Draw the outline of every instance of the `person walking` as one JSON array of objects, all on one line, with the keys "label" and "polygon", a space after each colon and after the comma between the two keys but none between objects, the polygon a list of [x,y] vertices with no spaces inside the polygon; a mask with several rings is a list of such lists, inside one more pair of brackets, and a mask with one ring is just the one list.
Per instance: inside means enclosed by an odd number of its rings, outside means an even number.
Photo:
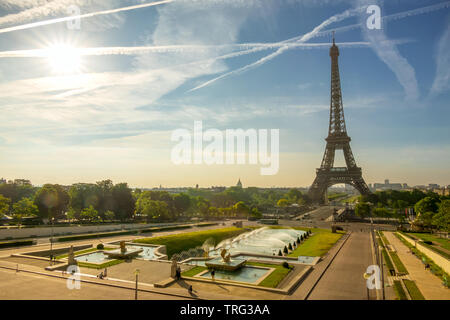
[{"label": "person walking", "polygon": [[188,289],[189,294],[192,294],[193,290],[193,288],[191,284]]},{"label": "person walking", "polygon": [[213,281],[215,280],[215,270],[212,270],[211,272],[211,276]]}]

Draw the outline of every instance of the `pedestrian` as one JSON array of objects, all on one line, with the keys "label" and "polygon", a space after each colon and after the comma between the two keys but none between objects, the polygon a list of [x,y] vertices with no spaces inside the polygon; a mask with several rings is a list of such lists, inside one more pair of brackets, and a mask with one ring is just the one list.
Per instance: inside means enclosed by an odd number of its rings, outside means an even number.
[{"label": "pedestrian", "polygon": [[188,291],[191,295],[192,294],[193,288],[191,284],[188,289]]},{"label": "pedestrian", "polygon": [[212,270],[211,273],[212,279],[214,282],[215,276],[215,270]]}]

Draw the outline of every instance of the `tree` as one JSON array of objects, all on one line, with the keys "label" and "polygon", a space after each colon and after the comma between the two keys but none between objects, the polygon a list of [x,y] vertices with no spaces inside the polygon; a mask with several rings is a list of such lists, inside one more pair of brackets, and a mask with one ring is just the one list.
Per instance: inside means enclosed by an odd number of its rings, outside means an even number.
[{"label": "tree", "polygon": [[419,215],[428,212],[437,212],[439,199],[434,197],[431,197],[427,196],[421,200],[416,203],[414,207],[415,212],[419,213]]},{"label": "tree", "polygon": [[257,209],[259,208],[254,207],[251,211],[251,215],[254,217],[259,219],[262,218],[262,213]]},{"label": "tree", "polygon": [[27,198],[23,198],[23,199],[17,202],[13,205],[13,210],[12,210],[14,218],[17,219],[19,225],[20,225],[23,217],[27,217],[36,216],[39,212],[37,207],[33,202],[32,200]]},{"label": "tree", "polygon": [[173,198],[174,207],[176,212],[176,215],[179,216],[183,215],[190,208],[191,204],[191,199],[188,194],[180,193],[174,195]]},{"label": "tree", "polygon": [[281,207],[285,207],[289,205],[289,201],[286,199],[283,198],[279,200],[278,199],[277,206]]},{"label": "tree", "polygon": [[434,215],[432,219],[432,223],[439,229],[448,232],[450,232],[450,200],[444,200],[440,202],[438,213]]},{"label": "tree", "polygon": [[362,218],[366,217],[370,215],[370,206],[368,203],[362,202],[355,205],[355,214],[360,217]]},{"label": "tree", "polygon": [[[111,192],[113,201],[112,210],[109,211],[114,211],[116,217],[122,221],[126,219],[132,218],[135,211],[135,201],[133,197],[131,189],[128,187],[127,183],[119,183],[112,187]],[[108,210],[104,211],[107,212]]]},{"label": "tree", "polygon": [[419,224],[420,224],[426,229],[432,229],[433,227],[433,217],[435,214],[435,213],[428,211],[429,212],[421,213],[419,214],[417,218],[419,220]]},{"label": "tree", "polygon": [[248,215],[250,210],[246,204],[242,201],[238,201],[234,206],[234,210],[236,211],[237,215],[243,217],[241,216],[246,216]]},{"label": "tree", "polygon": [[0,194],[0,217],[1,217],[9,212],[9,208],[11,200],[8,198],[7,198]]},{"label": "tree", "polygon": [[98,217],[98,212],[92,205],[87,208],[83,209],[80,215],[80,218],[84,220],[93,221],[97,219]]},{"label": "tree", "polygon": [[56,184],[54,185],[50,184],[46,184],[40,189],[39,189],[35,196],[34,203],[37,207],[39,212],[38,215],[43,218],[57,218],[63,216],[68,206],[69,202],[69,197],[68,193],[64,190],[62,186]]},{"label": "tree", "polygon": [[115,215],[113,211],[108,210],[108,211],[105,212],[105,218],[110,221],[114,220],[115,219]]}]

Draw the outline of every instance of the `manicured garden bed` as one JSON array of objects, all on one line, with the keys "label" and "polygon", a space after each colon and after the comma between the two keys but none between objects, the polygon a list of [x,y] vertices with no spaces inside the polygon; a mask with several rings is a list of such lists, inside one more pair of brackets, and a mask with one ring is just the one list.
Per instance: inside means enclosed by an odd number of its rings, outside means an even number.
[{"label": "manicured garden bed", "polygon": [[397,269],[398,273],[407,274],[408,274],[408,272],[406,268],[402,262],[401,261],[396,252],[389,252],[390,255]]},{"label": "manicured garden bed", "polygon": [[[300,243],[288,256],[292,257],[305,256],[322,256],[327,253],[330,249],[345,233],[344,231],[337,231],[337,233],[332,233],[331,230],[325,229],[318,229],[316,228],[311,230],[313,234],[305,240]],[[299,228],[294,228],[301,230],[309,230],[311,229]]]},{"label": "manicured garden bed", "polygon": [[8,248],[13,247],[24,246],[33,245],[35,241],[31,240],[19,240],[17,241],[12,241],[0,242],[0,248]]},{"label": "manicured garden bed", "polygon": [[234,237],[246,231],[245,229],[233,227],[209,230],[185,233],[175,234],[163,236],[139,239],[134,240],[135,243],[166,245],[166,253],[170,259],[173,254],[203,245],[206,240],[210,238],[214,239],[215,244],[217,244],[223,240]]},{"label": "manicured garden bed", "polygon": [[403,283],[404,283],[407,290],[410,295],[412,300],[425,300],[424,296],[422,294],[414,281],[403,279]]},{"label": "manicured garden bed", "polygon": [[406,293],[403,288],[401,282],[398,280],[394,280],[393,287],[396,294],[399,300],[408,300]]},{"label": "manicured garden bed", "polygon": [[79,267],[83,267],[95,269],[102,269],[116,265],[124,262],[126,260],[116,259],[118,260],[113,260],[106,262],[102,264],[95,264],[87,262],[80,262],[80,261],[77,263]]}]

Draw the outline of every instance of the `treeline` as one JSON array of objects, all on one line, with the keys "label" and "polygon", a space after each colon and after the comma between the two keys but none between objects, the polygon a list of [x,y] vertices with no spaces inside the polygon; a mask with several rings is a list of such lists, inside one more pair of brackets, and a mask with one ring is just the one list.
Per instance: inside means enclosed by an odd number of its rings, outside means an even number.
[{"label": "treeline", "polygon": [[232,187],[219,191],[191,188],[185,193],[173,194],[160,190],[143,191],[139,189],[132,190],[126,183],[113,184],[112,180],[104,180],[96,183],[79,183],[66,187],[56,184],[47,184],[41,187],[35,187],[28,185],[9,183],[0,185],[0,215],[10,215],[20,222],[25,217],[37,216],[42,219],[74,220],[91,222],[100,221],[131,221],[164,222],[186,220],[195,217],[206,219],[236,217],[261,217],[264,210],[275,207],[285,207],[295,203],[303,206],[308,200],[305,194],[296,189],[284,190]]},{"label": "treeline", "polygon": [[355,213],[362,217],[370,216],[390,218],[397,218],[403,223],[406,219],[405,211],[410,213],[412,208],[416,218],[412,223],[416,229],[429,230],[436,229],[450,232],[450,196],[443,196],[431,191],[425,192],[415,189],[411,191],[398,191],[394,190],[384,191],[379,191],[367,196],[360,196],[355,207]]}]

